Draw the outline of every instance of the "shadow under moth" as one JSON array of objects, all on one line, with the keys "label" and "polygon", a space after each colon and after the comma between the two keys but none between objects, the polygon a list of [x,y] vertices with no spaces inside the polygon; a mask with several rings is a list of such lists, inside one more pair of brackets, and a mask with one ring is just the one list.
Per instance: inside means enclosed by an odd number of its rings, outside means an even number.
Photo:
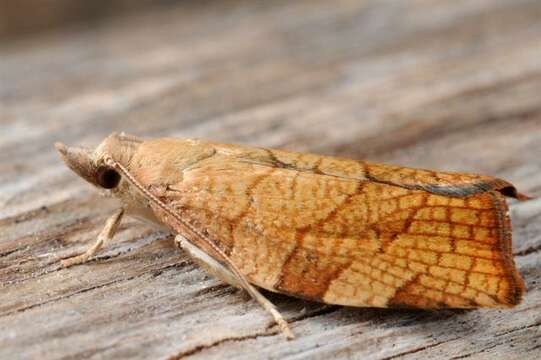
[{"label": "shadow under moth", "polygon": [[86,262],[114,235],[123,216],[127,215],[168,229],[176,234],[175,242],[199,264],[223,281],[245,290],[267,310],[287,337],[294,337],[287,323],[276,309],[256,288],[261,288],[323,303],[363,307],[406,307],[426,309],[494,307],[512,307],[521,301],[524,285],[512,258],[511,227],[505,196],[526,200],[512,184],[497,178],[470,174],[439,172],[279,150],[216,143],[200,140],[166,138],[145,140],[129,135],[112,133],[95,150],[55,144],[65,163],[82,178],[120,200],[123,206],[111,216],[94,244],[85,253],[62,261],[65,267]]}]

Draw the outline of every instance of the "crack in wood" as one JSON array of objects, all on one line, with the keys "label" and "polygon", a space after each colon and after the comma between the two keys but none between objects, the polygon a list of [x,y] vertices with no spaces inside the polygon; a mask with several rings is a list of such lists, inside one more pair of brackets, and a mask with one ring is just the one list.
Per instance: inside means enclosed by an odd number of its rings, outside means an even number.
[{"label": "crack in wood", "polygon": [[[254,339],[261,337],[267,337],[277,335],[282,332],[277,329],[270,329],[277,326],[272,322],[266,329],[249,334],[236,336],[230,336],[222,338],[206,343],[199,344],[169,357],[168,360],[178,360],[212,348],[227,342],[233,341],[237,342]],[[287,321],[290,323],[295,323],[306,319],[328,314],[338,311],[338,310],[343,307],[331,305],[324,305],[310,312],[293,317]]]},{"label": "crack in wood", "polygon": [[514,256],[524,256],[532,254],[537,252],[541,250],[541,243],[540,245],[534,246],[529,247],[523,250],[518,251],[513,253]]},{"label": "crack in wood", "polygon": [[97,289],[103,288],[113,284],[131,280],[147,273],[143,273],[136,276],[121,279],[117,279],[112,281],[89,287],[81,289],[63,296],[56,297],[40,303],[36,303],[3,313],[0,313],[0,317],[8,316],[16,313],[20,313],[35,308],[66,299],[70,298],[77,295],[91,291]]},{"label": "crack in wood", "polygon": [[26,246],[22,248],[17,248],[13,249],[0,253],[0,258],[9,256],[10,255],[26,248],[27,248]]},{"label": "crack in wood", "polygon": [[504,344],[503,342],[499,342],[492,345],[479,350],[479,351],[469,353],[449,358],[449,360],[456,360],[460,359],[469,358],[475,355],[481,354],[498,346]]},{"label": "crack in wood", "polygon": [[381,359],[379,360],[389,360],[401,357],[407,355],[413,354],[430,349],[445,343],[458,339],[459,338],[454,338],[449,340],[445,341],[438,342],[424,346],[408,350],[408,351],[401,352]]},{"label": "crack in wood", "polygon": [[219,292],[218,294],[214,294],[215,296],[219,296],[225,294],[231,294],[236,292],[239,290],[234,287],[226,283],[219,282],[218,284],[209,286],[195,292],[194,292],[193,296],[196,297],[202,296],[206,296],[213,293]]},{"label": "crack in wood", "polygon": [[[507,343],[504,341],[502,342],[498,342],[477,351],[472,352],[450,358],[449,360],[455,360],[467,358],[486,352],[501,345],[505,345]],[[493,335],[496,337],[503,336],[519,331],[535,327],[539,327],[541,325],[541,321],[536,322],[536,323],[516,328],[500,333]]]},{"label": "crack in wood", "polygon": [[167,358],[169,360],[178,360],[195,354],[200,352],[217,346],[227,342],[242,341],[260,338],[261,337],[267,337],[276,335],[281,332],[277,329],[270,331],[267,330],[260,331],[250,334],[238,336],[233,336],[221,338],[207,343],[197,345],[189,349],[180,352]]}]

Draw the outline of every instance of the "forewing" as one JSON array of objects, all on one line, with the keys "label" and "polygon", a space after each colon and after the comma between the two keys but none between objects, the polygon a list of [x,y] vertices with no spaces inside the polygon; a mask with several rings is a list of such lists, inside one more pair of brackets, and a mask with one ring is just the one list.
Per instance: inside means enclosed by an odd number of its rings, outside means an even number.
[{"label": "forewing", "polygon": [[451,307],[504,306],[516,304],[520,299],[523,289],[522,281],[515,269],[511,252],[511,234],[505,201],[502,195],[493,191],[484,191],[461,197],[435,194],[421,189],[393,185],[372,180],[324,174],[320,171],[297,171],[294,166],[278,166],[231,155],[218,154],[184,172],[182,181],[167,186],[160,194],[160,198],[224,250],[234,263],[251,282],[266,289],[329,303],[359,306],[408,306],[426,308]]}]

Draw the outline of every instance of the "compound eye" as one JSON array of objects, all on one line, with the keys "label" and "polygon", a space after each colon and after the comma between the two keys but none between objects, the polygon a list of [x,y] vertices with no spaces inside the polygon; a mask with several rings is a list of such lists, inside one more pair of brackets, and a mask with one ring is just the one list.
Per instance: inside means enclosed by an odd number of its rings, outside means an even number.
[{"label": "compound eye", "polygon": [[100,186],[106,189],[112,189],[118,186],[119,182],[120,182],[121,178],[120,174],[115,170],[111,168],[107,167],[103,167],[105,168],[101,168],[98,172],[98,177],[97,181]]}]

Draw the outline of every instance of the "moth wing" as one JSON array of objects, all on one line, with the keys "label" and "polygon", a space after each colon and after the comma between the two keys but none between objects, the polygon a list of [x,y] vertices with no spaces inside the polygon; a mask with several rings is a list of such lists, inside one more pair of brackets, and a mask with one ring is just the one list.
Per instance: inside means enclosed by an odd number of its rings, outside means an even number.
[{"label": "moth wing", "polygon": [[519,302],[524,285],[514,266],[511,250],[511,233],[505,200],[499,192],[486,190],[462,197],[442,195],[424,190],[370,180],[362,180],[295,169],[299,164],[279,167],[259,161],[246,161],[245,157],[218,154],[183,172],[183,180],[164,189],[160,196],[162,200],[223,250],[251,283],[270,290],[329,303],[358,306],[408,306],[424,308],[453,307],[510,306]]},{"label": "moth wing", "polygon": [[[523,283],[514,266],[511,250],[511,233],[505,200],[498,190],[508,195],[517,194],[512,185],[501,180],[475,175],[437,173],[313,155],[221,144],[175,141],[174,145],[188,152],[193,143],[210,150],[188,166],[183,166],[164,187],[155,190],[160,199],[224,251],[233,262],[252,283],[267,289],[330,303],[361,306],[411,306],[424,308],[445,307],[507,306],[518,303],[523,291]],[[156,207],[155,212],[164,223],[175,224]],[[175,174],[175,168],[168,169],[168,174]],[[173,153],[168,146],[168,157]]]}]

